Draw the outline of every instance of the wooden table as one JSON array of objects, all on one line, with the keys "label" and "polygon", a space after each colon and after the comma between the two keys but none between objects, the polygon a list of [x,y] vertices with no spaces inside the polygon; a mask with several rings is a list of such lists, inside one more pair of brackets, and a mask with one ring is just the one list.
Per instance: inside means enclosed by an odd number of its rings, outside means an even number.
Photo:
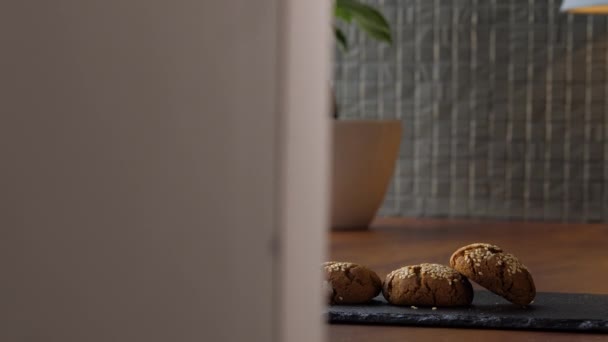
[{"label": "wooden table", "polygon": [[[383,278],[388,272],[401,266],[426,262],[448,264],[451,253],[460,246],[475,242],[486,242],[493,243],[518,256],[533,274],[538,292],[576,292],[608,294],[608,224],[580,224],[497,222],[460,220],[384,218],[375,220],[372,230],[365,231],[331,232],[330,237],[330,260],[350,261],[369,266]],[[329,325],[329,341],[462,341],[608,341],[608,335],[519,331],[377,326]]]}]

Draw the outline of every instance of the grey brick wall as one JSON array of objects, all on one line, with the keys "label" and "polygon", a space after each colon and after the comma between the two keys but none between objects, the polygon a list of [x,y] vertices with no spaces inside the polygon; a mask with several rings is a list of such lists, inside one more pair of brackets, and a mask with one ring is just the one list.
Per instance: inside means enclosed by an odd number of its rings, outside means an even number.
[{"label": "grey brick wall", "polygon": [[336,52],[335,87],[342,118],[397,118],[403,121],[404,135],[398,165],[381,214],[392,215],[576,221],[608,221],[608,84],[608,17],[568,15],[559,12],[560,0],[377,0],[366,2],[378,5],[393,26],[395,44],[390,47],[368,39],[355,28],[346,29],[352,48],[346,53]]}]

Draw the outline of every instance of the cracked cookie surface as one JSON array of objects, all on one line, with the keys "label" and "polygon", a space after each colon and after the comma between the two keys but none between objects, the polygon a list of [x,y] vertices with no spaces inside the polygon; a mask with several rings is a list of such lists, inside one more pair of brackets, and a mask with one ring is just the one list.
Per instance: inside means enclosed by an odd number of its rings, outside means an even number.
[{"label": "cracked cookie surface", "polygon": [[382,292],[385,298],[390,304],[404,306],[463,306],[471,304],[473,297],[473,290],[469,281],[462,275],[455,270],[445,265],[424,263],[419,265],[406,266],[393,271],[387,275],[383,284]]},{"label": "cracked cookie surface", "polygon": [[380,279],[375,272],[363,266],[348,262],[341,262],[331,261],[323,264],[325,275],[324,287],[330,304],[360,304],[368,302],[380,293],[382,284]]},{"label": "cracked cookie surface", "polygon": [[532,277],[528,269],[513,255],[505,252],[498,246],[485,243],[475,243],[462,247],[454,252],[450,259],[450,265],[468,278],[494,293],[501,296],[513,303],[521,305],[526,305],[532,302],[536,293],[535,285]]}]

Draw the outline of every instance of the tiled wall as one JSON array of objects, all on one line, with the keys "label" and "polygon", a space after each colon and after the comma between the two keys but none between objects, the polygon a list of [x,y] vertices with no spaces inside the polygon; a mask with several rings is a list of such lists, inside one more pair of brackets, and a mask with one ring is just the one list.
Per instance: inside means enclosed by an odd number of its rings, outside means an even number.
[{"label": "tiled wall", "polygon": [[369,40],[354,27],[346,30],[352,47],[347,53],[336,52],[335,86],[342,118],[397,118],[403,121],[404,135],[397,169],[381,213],[388,215],[469,217],[582,221],[608,221],[608,75],[608,17],[568,15],[559,12],[560,0],[376,0],[366,2],[378,5],[393,26],[395,41],[391,47]]}]

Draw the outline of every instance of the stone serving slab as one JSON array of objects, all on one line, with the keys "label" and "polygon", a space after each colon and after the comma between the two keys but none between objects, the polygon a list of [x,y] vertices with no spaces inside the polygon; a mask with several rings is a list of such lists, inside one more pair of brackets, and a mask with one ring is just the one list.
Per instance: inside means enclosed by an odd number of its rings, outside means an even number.
[{"label": "stone serving slab", "polygon": [[420,307],[416,309],[408,307],[389,306],[381,294],[367,305],[355,305],[347,306],[343,305],[331,306],[327,309],[326,316],[330,323],[337,324],[364,324],[442,327],[505,329],[540,330],[591,332],[608,333],[608,295],[579,294],[571,293],[538,293],[534,302],[526,308],[512,304],[488,291],[476,291],[473,303],[470,307],[450,308],[439,307],[435,310],[429,307]]}]

